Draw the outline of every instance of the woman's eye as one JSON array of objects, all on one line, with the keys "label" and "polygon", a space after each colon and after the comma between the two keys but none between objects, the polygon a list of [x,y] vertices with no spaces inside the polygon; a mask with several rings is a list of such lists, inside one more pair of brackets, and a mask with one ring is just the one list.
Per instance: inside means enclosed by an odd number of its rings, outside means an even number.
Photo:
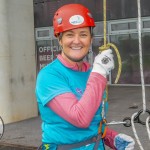
[{"label": "woman's eye", "polygon": [[74,36],[72,35],[74,34],[68,34],[65,36],[70,37]]},{"label": "woman's eye", "polygon": [[79,36],[84,37],[88,36],[86,35],[88,34],[82,34]]}]

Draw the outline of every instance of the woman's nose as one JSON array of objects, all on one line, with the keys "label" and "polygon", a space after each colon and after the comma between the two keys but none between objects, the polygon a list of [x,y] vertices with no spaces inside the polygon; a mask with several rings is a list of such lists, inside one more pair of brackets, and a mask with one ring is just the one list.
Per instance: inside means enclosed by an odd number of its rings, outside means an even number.
[{"label": "woman's nose", "polygon": [[73,43],[79,43],[80,42],[80,38],[77,34],[75,37],[74,35]]}]

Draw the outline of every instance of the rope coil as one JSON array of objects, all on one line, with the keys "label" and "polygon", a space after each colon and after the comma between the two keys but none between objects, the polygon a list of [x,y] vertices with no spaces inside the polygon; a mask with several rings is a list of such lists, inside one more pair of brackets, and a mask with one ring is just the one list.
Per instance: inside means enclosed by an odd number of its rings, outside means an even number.
[{"label": "rope coil", "polygon": [[121,74],[122,66],[120,54],[118,48],[112,43],[107,43],[107,17],[106,13],[107,15],[106,8],[106,4],[107,6],[106,1],[107,0],[103,0],[103,30],[104,34],[103,32],[104,36],[103,37],[104,41],[104,45],[100,46],[99,49],[101,51],[109,49],[111,47],[115,50],[118,60],[118,66],[119,64],[117,76],[114,83],[116,84],[117,83],[119,79]]}]

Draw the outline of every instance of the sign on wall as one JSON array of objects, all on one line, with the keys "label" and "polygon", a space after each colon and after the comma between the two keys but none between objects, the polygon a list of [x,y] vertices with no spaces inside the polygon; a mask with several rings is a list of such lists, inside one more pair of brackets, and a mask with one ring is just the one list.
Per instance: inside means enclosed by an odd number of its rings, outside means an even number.
[{"label": "sign on wall", "polygon": [[37,41],[37,46],[38,44],[37,49],[37,70],[38,72],[45,66],[51,62],[55,59],[57,58],[57,56],[60,52],[60,47],[58,45],[54,46],[56,45],[51,45],[50,41],[46,41],[40,42],[42,41]]}]

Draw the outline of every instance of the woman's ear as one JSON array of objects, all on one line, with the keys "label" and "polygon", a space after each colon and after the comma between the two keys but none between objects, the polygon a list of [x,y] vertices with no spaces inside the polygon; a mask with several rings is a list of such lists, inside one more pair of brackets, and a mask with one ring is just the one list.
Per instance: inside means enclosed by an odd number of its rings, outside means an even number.
[{"label": "woman's ear", "polygon": [[59,45],[62,46],[62,42],[60,38],[57,38],[58,40]]},{"label": "woman's ear", "polygon": [[59,45],[62,45],[61,39],[59,37],[58,40]]}]

